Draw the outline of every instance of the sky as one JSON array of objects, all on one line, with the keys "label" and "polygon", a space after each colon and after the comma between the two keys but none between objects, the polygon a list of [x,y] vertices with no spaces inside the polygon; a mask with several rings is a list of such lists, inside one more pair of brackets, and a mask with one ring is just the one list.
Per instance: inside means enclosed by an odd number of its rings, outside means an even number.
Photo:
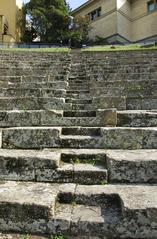
[{"label": "sky", "polygon": [[[68,1],[72,9],[74,9],[86,2],[88,0],[67,0],[67,3]],[[29,1],[30,0],[24,0],[25,3]]]}]

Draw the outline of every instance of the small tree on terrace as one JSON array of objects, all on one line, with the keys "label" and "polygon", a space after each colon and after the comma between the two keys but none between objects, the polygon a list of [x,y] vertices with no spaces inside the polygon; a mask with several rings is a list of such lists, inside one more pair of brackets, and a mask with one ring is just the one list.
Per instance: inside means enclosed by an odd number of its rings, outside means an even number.
[{"label": "small tree on terrace", "polygon": [[45,42],[50,43],[55,42],[62,37],[63,33],[63,32],[67,30],[68,22],[68,14],[69,8],[65,0],[30,0],[30,2],[25,5],[25,11],[26,13],[32,28],[36,31],[37,35],[40,36],[41,42]]},{"label": "small tree on terrace", "polygon": [[89,24],[90,22],[90,20],[88,16],[82,17],[81,16],[74,19],[74,28],[72,32],[71,31],[71,35],[72,45],[77,46],[75,47],[82,45],[80,44],[85,44],[89,42],[88,34],[91,28]]}]

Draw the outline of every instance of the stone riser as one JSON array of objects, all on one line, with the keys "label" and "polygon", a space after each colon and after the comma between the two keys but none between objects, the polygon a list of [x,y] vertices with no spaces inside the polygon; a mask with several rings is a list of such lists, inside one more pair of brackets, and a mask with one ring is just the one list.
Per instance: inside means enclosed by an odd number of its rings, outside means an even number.
[{"label": "stone riser", "polygon": [[[68,112],[47,110],[32,110],[34,111],[23,110],[17,111],[19,110],[9,111],[0,111],[0,127],[4,127],[23,126],[59,126],[72,126],[79,125],[90,126],[88,125],[95,126],[116,126],[117,122],[117,117],[116,110],[114,109],[111,109],[107,110],[98,110],[94,112],[80,112],[76,112],[76,116],[80,116],[78,117],[65,117],[66,113],[71,113],[75,113],[72,111]],[[85,117],[80,117],[83,113]],[[89,117],[91,113],[92,113],[91,117]]]},{"label": "stone riser", "polygon": [[39,86],[45,86],[46,89],[46,86],[57,87],[65,86],[66,87],[68,83],[67,81],[68,76],[64,74],[65,75],[61,75],[57,74],[58,75],[39,76],[41,75],[35,76],[36,75],[22,76],[1,76],[0,79],[0,83],[1,85],[5,84],[9,86],[11,86],[11,85],[16,87],[20,87],[21,86],[31,88]]},{"label": "stone riser", "polygon": [[81,135],[62,135],[62,129],[58,127],[59,128],[49,127],[25,127],[21,128],[2,129],[2,148],[16,148],[29,149],[52,148],[91,148],[97,149],[95,148],[106,149],[157,149],[157,143],[156,139],[157,135],[157,129],[155,128],[110,128],[100,128],[100,136],[91,136],[93,131],[90,133],[90,128],[85,130],[85,132],[88,132],[88,135],[84,135],[84,131],[80,132]]},{"label": "stone riser", "polygon": [[90,99],[91,98],[91,94],[82,92],[80,91],[79,93],[75,93],[69,92],[71,93],[66,93],[66,97],[69,98],[82,99]]},{"label": "stone riser", "polygon": [[0,97],[0,110],[36,110],[47,109],[60,110],[67,109],[67,110],[71,109],[71,104],[69,103],[65,103],[65,99],[64,98],[54,97],[48,97],[44,98],[40,97],[9,97],[11,98],[6,97],[2,97],[1,99]]},{"label": "stone riser", "polygon": [[122,127],[156,127],[157,125],[157,111],[153,110],[155,111],[151,110],[153,111],[121,111],[117,112],[117,126]]},{"label": "stone riser", "polygon": [[80,99],[70,98],[66,98],[65,101],[67,103],[81,104],[84,104],[82,105],[87,104],[91,104],[92,103],[92,99]]},{"label": "stone riser", "polygon": [[0,96],[1,98],[6,97],[10,98],[15,96],[15,94],[17,98],[31,97],[42,98],[42,97],[45,98],[52,97],[65,98],[66,96],[66,90],[63,88],[57,88],[55,91],[55,88],[51,88],[35,89],[31,88],[25,89],[26,88],[20,89],[19,87],[19,89],[15,87],[15,88],[6,89],[4,88],[0,89]]},{"label": "stone riser", "polygon": [[99,97],[94,97],[92,104],[93,104],[94,108],[103,108],[101,109],[110,108],[116,108],[119,110],[148,110],[157,109],[157,99],[156,95],[155,97],[148,96],[150,97],[133,97],[129,98],[125,97],[116,97],[106,96],[103,96]]},{"label": "stone riser", "polygon": [[108,82],[113,81],[119,81],[123,80],[124,82],[127,81],[133,81],[133,80],[138,82],[139,81],[146,81],[150,80],[148,81],[154,80],[156,76],[153,74],[128,74],[130,75],[124,74],[120,74],[116,73],[114,74],[108,73],[108,74],[101,72],[98,73],[94,75],[91,75],[91,81],[94,80],[94,82],[97,78],[98,82],[100,78],[101,82],[103,80],[105,82],[110,81]]},{"label": "stone riser", "polygon": [[[90,127],[94,126],[98,126],[111,125],[121,127],[157,127],[157,112],[150,111],[117,111],[117,121],[116,116],[112,118],[112,123],[109,117],[105,120],[103,116],[98,118],[98,112],[96,117],[96,112],[90,111],[69,111],[61,112],[63,111],[58,111],[30,110],[31,111],[25,110],[20,111],[16,110],[14,111],[0,111],[0,127],[6,127],[29,126],[77,126],[75,125]],[[107,121],[110,120],[110,124],[109,121]]]},{"label": "stone riser", "polygon": [[[56,97],[48,97],[44,98],[40,97],[1,97],[0,100],[0,110],[16,110],[14,109],[21,110],[39,110],[43,109],[64,110],[68,111],[69,110],[88,110],[101,109],[116,108],[119,110],[149,110],[156,109],[157,107],[157,99],[156,97],[140,98],[135,98],[115,97],[105,96],[107,97],[94,98],[92,104],[83,104],[84,100],[81,102],[78,100],[72,100],[73,104],[69,102],[70,103],[65,103],[65,99],[64,98]],[[49,93],[46,94],[49,95]]]},{"label": "stone riser", "polygon": [[135,80],[122,80],[118,79],[115,81],[116,80],[104,81],[102,77],[102,80],[101,77],[97,77],[95,80],[93,79],[90,80],[90,87],[93,88],[99,88],[97,89],[104,87],[104,88],[106,87],[110,88],[115,87],[125,87],[129,89],[130,87],[130,89],[134,89],[135,87],[135,89],[139,88],[139,89],[141,88],[142,89],[146,87],[147,86],[149,90],[149,87],[153,87],[152,86],[157,84],[157,83],[156,79],[148,80],[137,80],[135,83]]},{"label": "stone riser", "polygon": [[152,89],[145,87],[145,89],[137,89],[139,88],[131,89],[125,89],[125,87],[118,87],[106,88],[107,87],[103,88],[97,89],[99,88],[92,89],[90,90],[90,94],[95,97],[104,96],[109,96],[122,97],[122,96],[130,98],[133,97],[139,98],[142,97],[150,97],[157,96],[157,90],[155,90],[152,86]]}]

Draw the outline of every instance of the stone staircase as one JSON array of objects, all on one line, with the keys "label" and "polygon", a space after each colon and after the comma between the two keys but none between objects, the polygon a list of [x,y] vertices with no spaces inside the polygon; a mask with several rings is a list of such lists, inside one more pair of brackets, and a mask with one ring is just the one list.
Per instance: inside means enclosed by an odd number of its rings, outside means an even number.
[{"label": "stone staircase", "polygon": [[71,239],[118,239],[122,238],[129,239],[157,239],[157,95],[156,84],[157,66],[156,61],[157,51],[142,51],[140,52],[99,53],[73,53],[69,54],[63,53],[52,54],[48,53],[28,53],[0,52],[0,129],[1,146],[0,151],[0,226],[1,238],[20,238],[19,234],[25,234],[38,235],[42,238],[47,235],[58,235]]}]

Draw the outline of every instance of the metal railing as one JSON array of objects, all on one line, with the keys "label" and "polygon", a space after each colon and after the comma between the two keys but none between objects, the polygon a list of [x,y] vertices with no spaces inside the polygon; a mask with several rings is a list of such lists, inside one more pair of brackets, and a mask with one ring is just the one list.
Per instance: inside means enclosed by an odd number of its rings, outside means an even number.
[{"label": "metal railing", "polygon": [[27,49],[32,48],[52,48],[65,47],[69,47],[66,45],[62,46],[64,45],[62,45],[42,43],[0,43],[0,48],[5,48],[3,49],[8,48],[29,48]]}]

